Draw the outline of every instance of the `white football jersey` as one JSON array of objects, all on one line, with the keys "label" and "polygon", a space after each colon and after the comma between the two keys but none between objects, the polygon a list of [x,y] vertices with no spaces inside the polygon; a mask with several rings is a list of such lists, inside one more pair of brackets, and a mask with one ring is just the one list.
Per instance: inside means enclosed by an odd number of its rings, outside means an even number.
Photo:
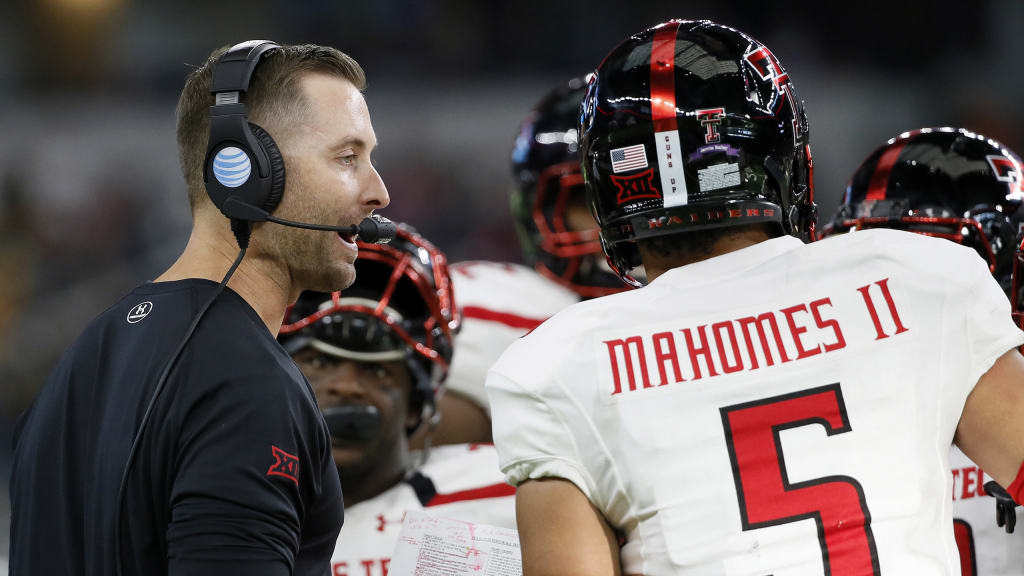
[{"label": "white football jersey", "polygon": [[953,534],[949,451],[966,396],[999,356],[1024,342],[1024,337],[1011,321],[1008,301],[975,251],[947,241],[891,230],[868,230],[805,245],[787,236],[669,271],[644,288],[577,304],[562,312],[510,347],[487,377],[495,441],[507,480],[515,485],[532,478],[559,477],[574,482],[626,539],[620,555],[625,574],[822,576],[957,574],[960,566]]},{"label": "white football jersey", "polygon": [[462,444],[432,448],[427,463],[404,481],[374,498],[345,509],[345,521],[332,557],[332,576],[386,576],[392,554],[397,542],[406,510],[423,510],[430,515],[515,529],[514,488],[507,484],[499,470],[497,453],[491,444]]},{"label": "white football jersey", "polygon": [[528,267],[517,264],[483,261],[467,261],[451,265],[455,300],[462,313],[462,327],[455,340],[453,360],[445,384],[446,389],[467,397],[489,413],[489,406],[484,386],[488,369],[494,364],[507,347],[554,314],[580,300],[577,294]]},{"label": "white football jersey", "polygon": [[954,519],[954,533],[961,560],[962,576],[1018,576],[1024,573],[1024,514],[1017,508],[1017,527],[1014,533],[1008,534],[996,522],[996,500],[987,494],[983,485],[993,479],[986,474],[955,445],[951,451],[953,515]]}]

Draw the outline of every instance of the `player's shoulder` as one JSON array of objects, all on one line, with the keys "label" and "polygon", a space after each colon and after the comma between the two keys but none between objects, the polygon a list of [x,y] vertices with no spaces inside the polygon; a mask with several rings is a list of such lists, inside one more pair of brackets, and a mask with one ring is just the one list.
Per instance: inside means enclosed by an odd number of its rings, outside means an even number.
[{"label": "player's shoulder", "polygon": [[430,479],[438,493],[449,494],[504,484],[504,476],[500,471],[497,451],[492,444],[472,443],[440,446],[431,448],[428,459],[419,470],[422,475]]},{"label": "player's shoulder", "polygon": [[354,504],[345,506],[345,521],[344,528],[347,532],[351,528],[365,528],[364,524],[368,522],[377,523],[379,516],[392,512],[401,523],[401,515],[408,509],[418,508],[421,504],[413,487],[408,482],[400,482],[380,493]]},{"label": "player's shoulder", "polygon": [[559,311],[527,336],[537,342],[554,338],[560,338],[566,333],[574,333],[583,336],[591,330],[622,323],[624,315],[632,308],[645,302],[649,294],[645,293],[646,288],[635,289],[577,302]]},{"label": "player's shoulder", "polygon": [[559,311],[529,333],[512,344],[493,366],[492,370],[510,377],[525,370],[535,373],[554,369],[564,361],[573,359],[581,353],[581,349],[589,345],[594,334],[600,333],[613,326],[620,326],[635,306],[643,306],[645,289],[636,289],[578,302]]},{"label": "player's shoulder", "polygon": [[455,263],[451,266],[456,302],[463,308],[482,308],[501,312],[522,313],[546,317],[579,300],[577,294],[529,267],[513,263],[476,260]]},{"label": "player's shoulder", "polygon": [[943,274],[949,271],[956,271],[966,264],[976,264],[979,259],[978,253],[971,248],[949,240],[913,232],[883,228],[874,228],[829,237],[807,245],[804,254],[827,258],[838,257],[855,261],[859,259],[876,263],[888,261],[905,269],[924,272],[930,274]]},{"label": "player's shoulder", "polygon": [[454,275],[454,281],[460,284],[468,286],[484,285],[496,282],[512,282],[529,283],[534,282],[539,275],[535,270],[521,264],[486,260],[469,260],[452,263],[449,268]]},{"label": "player's shoulder", "polygon": [[[810,247],[821,246],[834,246],[836,250],[841,246],[852,248],[857,247],[862,247],[866,249],[883,247],[895,250],[920,251],[937,250],[941,251],[949,249],[948,242],[942,242],[943,238],[934,237],[919,233],[889,228],[880,227],[848,232],[828,237],[806,245]],[[952,242],[952,247],[961,245]]]},{"label": "player's shoulder", "polygon": [[427,460],[421,468],[425,473],[440,469],[446,469],[464,464],[470,464],[488,460],[497,454],[493,444],[485,443],[464,443],[438,446],[432,447]]}]

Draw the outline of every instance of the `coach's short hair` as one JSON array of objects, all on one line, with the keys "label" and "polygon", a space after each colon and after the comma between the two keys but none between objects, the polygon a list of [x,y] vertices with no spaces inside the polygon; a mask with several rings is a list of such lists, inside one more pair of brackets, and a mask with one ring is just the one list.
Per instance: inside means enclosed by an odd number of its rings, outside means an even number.
[{"label": "coach's short hair", "polygon": [[[354,59],[334,48],[309,44],[305,45],[284,45],[263,57],[254,74],[244,100],[247,104],[249,120],[273,133],[275,127],[283,128],[298,115],[303,113],[306,105],[299,81],[305,73],[321,73],[349,80],[360,92],[366,88],[365,72]],[[209,134],[209,107],[214,104],[214,97],[210,93],[214,64],[231,46],[224,46],[213,51],[204,63],[188,75],[177,106],[176,115],[176,133],[180,164],[187,185],[190,206],[194,214],[199,204],[207,200],[203,178],[204,163]]]}]

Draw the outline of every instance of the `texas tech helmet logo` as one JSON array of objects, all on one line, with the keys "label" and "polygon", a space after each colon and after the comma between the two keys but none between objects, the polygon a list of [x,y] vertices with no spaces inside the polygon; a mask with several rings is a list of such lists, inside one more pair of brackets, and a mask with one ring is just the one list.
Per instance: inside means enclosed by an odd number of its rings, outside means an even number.
[{"label": "texas tech helmet logo", "polygon": [[706,144],[719,143],[721,139],[718,128],[725,114],[724,108],[713,108],[709,109],[702,109],[694,111],[699,122],[705,127],[706,131],[704,137]]},{"label": "texas tech helmet logo", "polygon": [[986,158],[996,177],[999,181],[1007,183],[1012,194],[1020,194],[1024,193],[1024,178],[1022,178],[1021,167],[1017,161],[1006,156],[992,155],[988,155]]},{"label": "texas tech helmet logo", "polygon": [[644,199],[662,199],[661,193],[655,186],[653,180],[653,169],[648,169],[637,174],[629,176],[623,176],[609,175],[612,181],[618,190],[615,203],[619,206],[631,202]]},{"label": "texas tech helmet logo", "polygon": [[784,70],[778,60],[767,47],[752,42],[744,56],[744,60],[754,71],[762,81],[772,83],[768,94],[758,90],[762,96],[767,96],[767,102],[760,103],[770,114],[779,114],[783,100],[788,101],[793,117],[791,122],[792,126],[794,146],[798,145],[800,136],[805,129],[803,116],[797,102],[789,76]]},{"label": "texas tech helmet logo", "polygon": [[762,80],[772,82],[775,94],[767,104],[768,108],[774,110],[778,102],[778,98],[784,95],[784,87],[789,84],[789,76],[783,69],[775,56],[767,47],[755,44],[751,44],[744,56],[744,60],[749,64]]}]

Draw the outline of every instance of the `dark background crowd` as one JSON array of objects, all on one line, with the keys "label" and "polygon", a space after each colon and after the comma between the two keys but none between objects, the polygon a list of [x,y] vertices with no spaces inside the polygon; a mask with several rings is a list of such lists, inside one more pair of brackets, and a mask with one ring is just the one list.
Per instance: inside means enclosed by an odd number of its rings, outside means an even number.
[{"label": "dark background crowd", "polygon": [[380,0],[356,2],[329,0],[252,0],[245,2],[126,0],[0,1],[0,575],[6,572],[10,443],[16,416],[27,407],[61,352],[89,320],[137,284],[160,273],[183,249],[191,223],[176,154],[173,110],[186,73],[217,46],[254,38],[333,45],[360,61],[370,81],[366,96],[380,144],[375,160],[393,200],[383,215],[411,223],[456,261],[464,259],[519,260],[519,254],[506,199],[510,184],[509,153],[520,120],[541,95],[558,83],[590,71],[611,48],[629,34],[670,18],[709,18],[747,31],[770,47],[790,73],[809,116],[821,221],[831,216],[850,174],[871,150],[899,132],[929,125],[960,125],[988,135],[1019,151],[1024,150],[1024,49],[1024,3],[1017,0],[860,2],[697,0],[683,2],[518,0],[514,2]]}]

